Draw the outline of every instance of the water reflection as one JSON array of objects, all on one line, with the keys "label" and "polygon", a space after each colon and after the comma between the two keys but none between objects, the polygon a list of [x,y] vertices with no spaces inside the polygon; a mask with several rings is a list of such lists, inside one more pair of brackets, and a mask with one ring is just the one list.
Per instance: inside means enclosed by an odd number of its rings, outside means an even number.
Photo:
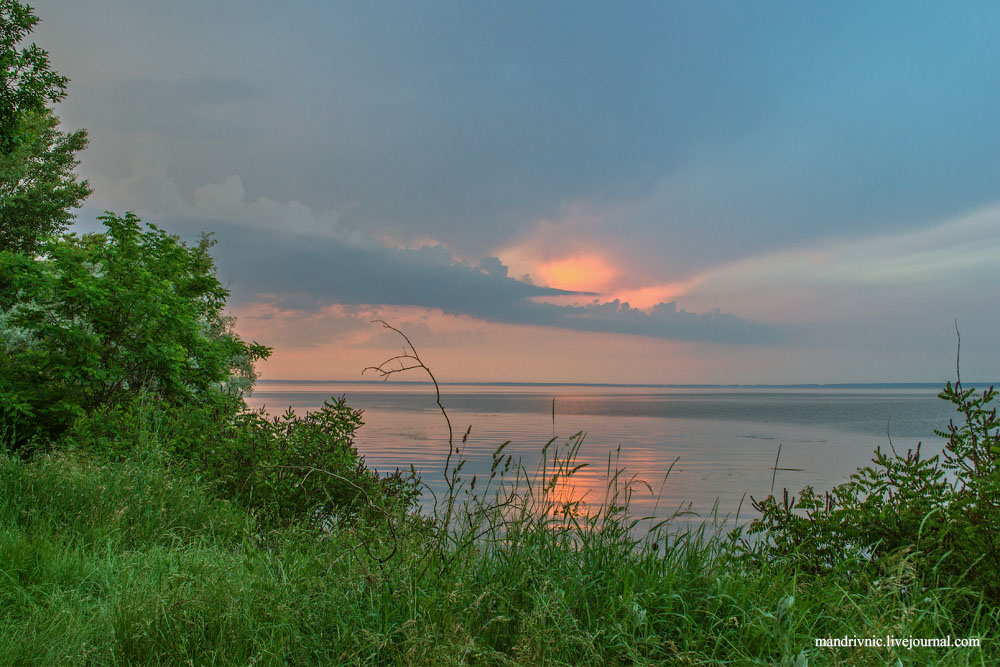
[{"label": "water reflection", "polygon": [[[945,425],[952,412],[933,390],[866,389],[862,390],[684,390],[643,388],[503,386],[462,385],[442,387],[442,398],[458,434],[472,427],[463,452],[466,462],[461,475],[482,485],[489,477],[495,449],[509,439],[505,452],[533,473],[552,451],[544,449],[555,431],[560,447],[571,441],[570,433],[585,432],[575,463],[584,465],[567,481],[550,490],[554,511],[592,512],[606,500],[608,480],[620,468],[631,482],[632,516],[665,516],[684,511],[688,522],[718,514],[749,518],[749,496],[766,497],[774,475],[776,491],[786,486],[795,492],[807,484],[823,490],[845,480],[857,467],[868,464],[874,447],[887,444],[886,425],[891,418],[893,443],[900,452],[922,441],[930,454],[942,445],[932,429]],[[340,383],[336,384],[262,383],[248,403],[277,412],[291,406],[300,412],[318,408],[330,395],[346,395],[350,406],[363,409],[366,424],[357,434],[356,445],[370,466],[383,472],[414,467],[431,490],[440,497],[446,488],[444,468],[448,448],[446,427],[434,401],[432,388],[417,384]],[[427,492],[422,499],[425,512],[432,508],[434,495]],[[782,449],[777,474],[774,470],[779,443]]]}]

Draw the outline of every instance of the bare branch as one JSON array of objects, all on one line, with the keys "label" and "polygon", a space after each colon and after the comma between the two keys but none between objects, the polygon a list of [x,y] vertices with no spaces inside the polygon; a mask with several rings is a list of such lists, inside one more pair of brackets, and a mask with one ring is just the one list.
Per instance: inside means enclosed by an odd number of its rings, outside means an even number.
[{"label": "bare branch", "polygon": [[[389,358],[376,366],[367,367],[362,372],[372,370],[386,380],[392,375],[411,370],[423,370],[431,380],[435,391],[435,401],[446,422],[448,433],[448,452],[445,463],[444,475],[448,491],[444,516],[440,526],[438,550],[443,540],[447,539],[456,500],[456,486],[461,463],[453,468],[452,463],[453,456],[458,455],[461,459],[461,454],[455,447],[453,426],[441,399],[440,387],[432,371],[425,365],[408,336],[383,320],[377,319],[372,321],[397,334],[405,341],[408,351],[404,348],[403,353]],[[400,363],[398,368],[388,367],[395,362]],[[430,564],[429,560],[421,574],[421,578]],[[437,513],[437,505],[434,512]]]},{"label": "bare branch", "polygon": [[956,387],[960,389],[961,387],[960,364],[961,337],[956,318],[954,323],[957,339],[956,362]]}]

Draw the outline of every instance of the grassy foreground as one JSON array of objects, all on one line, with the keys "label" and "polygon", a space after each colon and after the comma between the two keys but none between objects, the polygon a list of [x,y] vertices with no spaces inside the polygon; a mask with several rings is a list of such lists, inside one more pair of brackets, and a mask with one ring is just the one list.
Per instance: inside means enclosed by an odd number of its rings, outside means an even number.
[{"label": "grassy foreground", "polygon": [[[995,664],[999,610],[974,589],[924,582],[903,557],[876,576],[811,575],[787,560],[770,563],[748,557],[735,540],[699,533],[637,546],[629,536],[629,521],[618,506],[597,519],[553,518],[534,479],[505,489],[503,508],[471,500],[454,508],[453,540],[437,540],[432,520],[412,516],[393,522],[340,522],[324,532],[295,526],[265,528],[246,510],[217,496],[209,485],[185,473],[156,449],[154,442],[128,461],[112,463],[90,454],[65,452],[23,459],[5,454],[0,460],[0,664],[753,664]],[[815,648],[813,638],[846,637],[982,638],[982,647]],[[578,531],[560,529],[582,521]]]}]

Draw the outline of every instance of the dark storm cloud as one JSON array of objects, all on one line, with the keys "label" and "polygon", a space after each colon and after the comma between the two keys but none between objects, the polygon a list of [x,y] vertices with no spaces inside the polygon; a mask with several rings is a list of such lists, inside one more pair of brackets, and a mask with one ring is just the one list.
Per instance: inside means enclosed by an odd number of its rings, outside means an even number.
[{"label": "dark storm cloud", "polygon": [[506,267],[495,257],[486,258],[476,267],[456,261],[443,246],[425,246],[418,249],[389,248],[370,241],[359,242],[337,236],[279,235],[269,230],[249,229],[236,224],[202,220],[178,220],[171,227],[212,228],[220,242],[217,249],[221,277],[240,276],[230,284],[235,304],[266,297],[282,308],[310,311],[332,304],[375,304],[434,308],[453,315],[466,315],[498,323],[546,326],[578,331],[632,334],[666,339],[726,343],[774,343],[782,338],[780,330],[716,311],[700,314],[677,309],[674,303],[660,304],[648,313],[617,301],[570,306],[539,302],[532,298],[577,295],[585,301],[588,294],[536,286],[507,276]]}]

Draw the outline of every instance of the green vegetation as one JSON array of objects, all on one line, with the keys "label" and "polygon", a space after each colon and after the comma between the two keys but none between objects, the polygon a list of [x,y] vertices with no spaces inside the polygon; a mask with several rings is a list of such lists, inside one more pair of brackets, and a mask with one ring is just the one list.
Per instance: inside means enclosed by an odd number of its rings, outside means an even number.
[{"label": "green vegetation", "polygon": [[[1000,612],[988,592],[929,567],[914,548],[898,550],[856,568],[815,570],[794,559],[774,559],[740,547],[734,536],[718,536],[703,530],[667,538],[662,525],[648,539],[634,540],[625,506],[630,486],[620,471],[609,474],[609,501],[587,516],[560,502],[559,484],[572,480],[575,440],[566,447],[549,446],[546,468],[531,476],[499,453],[493,476],[478,491],[458,480],[458,518],[445,536],[427,517],[377,514],[331,523],[319,531],[307,522],[277,524],[267,519],[267,506],[252,510],[178,461],[166,446],[155,405],[137,407],[131,456],[112,460],[82,448],[35,455],[28,461],[7,453],[0,463],[0,664],[125,663],[514,664],[847,664],[992,664]],[[813,648],[813,639],[843,637],[982,637],[983,648]]]},{"label": "green vegetation", "polygon": [[58,120],[46,104],[57,102],[64,98],[67,79],[50,70],[47,53],[33,44],[21,48],[20,43],[39,22],[30,7],[13,0],[0,0],[0,249],[29,254],[36,253],[44,240],[65,229],[72,217],[71,209],[79,205],[90,192],[87,182],[77,182],[73,169],[78,165],[74,155],[87,146],[87,133],[83,129],[68,134],[57,130]]},{"label": "green vegetation", "polygon": [[764,516],[750,525],[750,532],[762,535],[756,553],[762,558],[788,563],[797,570],[832,576],[856,576],[860,571],[876,572],[888,562],[925,574],[928,581],[937,585],[960,584],[982,592],[992,605],[1000,604],[1000,426],[994,401],[998,392],[992,387],[980,393],[949,382],[939,397],[953,403],[962,417],[958,425],[952,419],[946,430],[937,433],[948,440],[942,454],[922,459],[920,449],[890,456],[877,449],[871,465],[860,470],[847,482],[820,496],[807,486],[796,501],[785,496],[780,503],[772,496],[754,505]]},{"label": "green vegetation", "polygon": [[194,406],[235,396],[252,381],[252,361],[267,356],[268,348],[243,342],[231,330],[231,321],[221,314],[227,294],[216,278],[207,237],[193,249],[153,226],[143,229],[134,215],[109,215],[102,217],[108,232],[80,237],[71,234],[43,242],[40,256],[0,252],[0,337],[5,349],[0,410],[17,430],[13,435],[15,447],[22,447],[33,439],[58,437],[79,417],[103,407],[120,405],[146,391],[172,406]]},{"label": "green vegetation", "polygon": [[71,207],[79,206],[90,192],[89,184],[76,180],[72,170],[79,164],[74,155],[87,146],[86,131],[80,130],[69,134],[58,131],[58,120],[49,109],[21,114],[14,130],[18,139],[10,153],[0,153],[0,195],[3,199],[3,205],[0,209],[0,248],[23,252],[38,252],[45,237],[65,228],[72,218]]},{"label": "green vegetation", "polygon": [[[50,71],[43,51],[18,45],[37,19],[16,0],[0,0],[0,222],[0,631],[0,664],[463,664],[992,664],[1000,657],[995,641],[1000,620],[1000,438],[992,388],[983,394],[950,384],[941,395],[955,404],[962,420],[947,427],[948,447],[943,457],[884,456],[824,497],[807,488],[796,500],[765,498],[747,534],[673,530],[668,520],[639,537],[627,504],[636,481],[609,467],[605,502],[592,512],[564,500],[583,436],[546,445],[541,469],[529,473],[498,448],[488,479],[463,478],[460,447],[453,446],[446,465],[447,494],[430,517],[414,510],[419,485],[414,476],[371,472],[352,445],[361,414],[335,399],[313,414],[270,417],[246,409],[243,399],[268,348],[241,340],[223,311],[227,294],[217,280],[207,237],[194,247],[132,216],[107,214],[103,234],[59,236],[85,189],[71,172],[84,135],[62,135],[45,103],[61,99],[66,80]],[[981,638],[983,647],[818,648],[814,638]],[[35,194],[8,184],[50,159],[56,177],[37,180]],[[405,359],[426,370],[411,344]]]}]

